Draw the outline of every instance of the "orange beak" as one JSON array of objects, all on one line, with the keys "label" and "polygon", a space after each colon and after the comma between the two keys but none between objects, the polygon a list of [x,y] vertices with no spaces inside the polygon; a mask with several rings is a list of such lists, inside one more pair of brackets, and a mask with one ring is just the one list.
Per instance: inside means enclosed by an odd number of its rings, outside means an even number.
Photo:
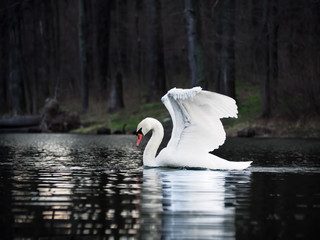
[{"label": "orange beak", "polygon": [[139,145],[142,139],[143,135],[144,134],[138,133],[137,136],[137,147],[139,147]]}]

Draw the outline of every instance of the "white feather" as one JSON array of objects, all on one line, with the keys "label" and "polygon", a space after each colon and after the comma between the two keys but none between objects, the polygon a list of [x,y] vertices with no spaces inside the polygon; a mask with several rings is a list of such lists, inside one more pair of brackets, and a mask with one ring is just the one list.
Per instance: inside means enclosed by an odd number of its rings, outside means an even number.
[{"label": "white feather", "polygon": [[227,96],[216,93],[206,91],[202,91],[200,87],[196,87],[191,89],[179,89],[175,88],[170,90],[162,99],[171,116],[173,124],[173,128],[171,138],[168,144],[168,147],[179,149],[188,149],[196,151],[203,151],[208,152],[217,148],[224,143],[226,136],[223,126],[219,118],[230,117],[237,117],[237,106],[235,100]]},{"label": "white feather", "polygon": [[252,162],[231,162],[208,153],[217,148],[224,143],[226,136],[223,126],[219,119],[229,117],[237,117],[237,106],[235,100],[229,97],[220,94],[202,90],[201,87],[195,87],[191,89],[184,89],[172,88],[161,100],[169,112],[172,120],[173,126],[171,138],[166,148],[163,149],[155,159],[155,155],[163,136],[163,128],[160,122],[155,119],[147,118],[138,124],[137,130],[142,129],[143,135],[152,129],[153,133],[148,143],[144,152],[143,159],[144,165],[149,166],[195,167],[215,169],[243,169],[249,166]]}]

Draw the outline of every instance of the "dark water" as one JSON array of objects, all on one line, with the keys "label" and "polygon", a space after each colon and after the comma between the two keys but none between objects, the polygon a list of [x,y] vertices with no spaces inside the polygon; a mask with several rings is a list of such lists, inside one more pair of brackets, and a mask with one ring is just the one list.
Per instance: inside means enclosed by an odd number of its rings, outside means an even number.
[{"label": "dark water", "polygon": [[102,136],[27,134],[0,135],[0,225],[1,239],[319,239],[320,229],[320,140],[260,139],[228,139],[226,143],[216,154],[231,160],[254,160],[253,167],[244,171],[218,171],[154,168],[141,168],[142,152],[135,147],[135,136]]}]

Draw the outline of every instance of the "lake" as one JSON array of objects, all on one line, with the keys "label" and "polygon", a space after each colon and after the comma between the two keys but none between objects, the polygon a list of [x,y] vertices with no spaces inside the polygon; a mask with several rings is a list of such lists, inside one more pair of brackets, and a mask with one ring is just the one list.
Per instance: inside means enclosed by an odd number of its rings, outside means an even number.
[{"label": "lake", "polygon": [[300,139],[257,139],[231,138],[227,140],[224,146],[213,153],[233,161],[253,161],[252,167],[242,171],[220,171],[142,167],[142,150],[135,147],[137,137],[129,135],[86,135],[64,134],[0,134],[0,225],[1,239],[318,239],[320,232],[320,140]]}]

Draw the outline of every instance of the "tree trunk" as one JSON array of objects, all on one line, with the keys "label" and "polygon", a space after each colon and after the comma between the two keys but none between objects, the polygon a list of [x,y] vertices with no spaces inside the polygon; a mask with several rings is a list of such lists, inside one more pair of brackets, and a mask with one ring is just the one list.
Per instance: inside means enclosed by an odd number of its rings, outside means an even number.
[{"label": "tree trunk", "polygon": [[114,112],[124,108],[123,93],[123,80],[126,76],[126,72],[127,66],[126,67],[127,61],[126,45],[127,39],[124,37],[127,36],[127,31],[126,27],[127,17],[125,16],[126,12],[127,4],[126,0],[122,1],[114,1],[115,7],[115,14],[116,18],[115,29],[117,43],[115,45],[116,47],[114,51],[116,58],[111,62],[112,68],[116,71],[116,75],[112,75],[111,82],[109,89],[109,101],[108,112]]},{"label": "tree trunk", "polygon": [[271,104],[274,105],[277,103],[278,98],[277,94],[278,86],[278,71],[279,73],[278,66],[278,14],[278,0],[271,0],[270,3],[270,40],[269,44],[270,48],[269,50],[270,58],[271,84],[271,92],[272,90],[271,99]]},{"label": "tree trunk", "polygon": [[263,72],[262,83],[262,118],[270,118],[272,114],[272,105],[276,100],[276,90],[278,74],[278,69],[277,38],[278,33],[277,18],[277,0],[265,0],[263,7],[263,27],[262,50],[262,56],[263,64],[262,68]]},{"label": "tree trunk", "polygon": [[166,81],[165,74],[164,57],[162,25],[161,20],[161,0],[146,0],[147,16],[147,51],[147,70],[148,92],[148,101],[159,101],[160,97],[166,92]]},{"label": "tree trunk", "polygon": [[204,53],[202,44],[201,39],[201,19],[199,9],[199,2],[195,0],[185,0],[185,16],[187,24],[188,34],[188,55],[189,63],[191,74],[191,86],[200,86],[207,89],[208,84],[205,72]]},{"label": "tree trunk", "polygon": [[51,96],[52,92],[52,83],[54,79],[53,75],[54,71],[52,71],[52,53],[51,38],[48,38],[48,36],[51,36],[52,32],[51,33],[50,28],[51,23],[49,19],[51,19],[52,14],[52,10],[50,1],[39,1],[40,9],[38,26],[39,36],[39,44],[37,47],[36,51],[38,51],[39,47],[43,50],[40,53],[40,63],[41,69],[39,69],[39,81],[41,81],[42,89],[40,89],[39,93],[42,92],[41,102]]},{"label": "tree trunk", "polygon": [[87,25],[86,18],[86,6],[87,2],[84,0],[79,0],[79,30],[78,28],[79,34],[79,49],[80,53],[81,73],[81,90],[82,106],[82,110],[85,114],[87,112],[89,103],[89,90],[88,85],[89,71],[88,67],[87,48],[86,35],[88,27]]},{"label": "tree trunk", "polygon": [[127,0],[123,0],[119,1],[115,1],[116,7],[116,19],[117,24],[116,28],[117,34],[116,32],[117,42],[117,57],[118,67],[124,76],[123,77],[125,78],[130,75],[129,53],[128,52],[128,40],[129,36],[128,31],[128,5]]},{"label": "tree trunk", "polygon": [[218,25],[218,42],[216,50],[217,58],[216,65],[217,72],[216,87],[216,91],[223,94],[227,95],[233,98],[236,98],[235,89],[235,63],[234,40],[234,35],[235,13],[235,0],[226,0],[221,2],[219,6]]},{"label": "tree trunk", "polygon": [[1,35],[0,42],[0,93],[0,114],[5,113],[8,111],[7,94],[7,88],[8,68],[7,60],[8,58],[8,43],[9,43],[7,35],[8,29],[8,24],[4,24],[6,22],[7,16],[6,11],[2,11],[1,13],[0,11],[0,21],[2,24],[0,24],[0,37]]},{"label": "tree trunk", "polygon": [[23,110],[23,93],[22,68],[21,45],[21,33],[20,28],[21,24],[21,20],[20,18],[21,14],[20,3],[10,9],[9,13],[9,17],[11,18],[9,34],[9,89],[11,101],[11,108],[14,115],[22,114]]},{"label": "tree trunk", "polygon": [[115,79],[113,77],[112,83],[110,87],[109,101],[109,105],[108,112],[115,112],[123,108],[124,108],[123,96],[122,77],[121,73],[118,72]]},{"label": "tree trunk", "polygon": [[54,62],[55,78],[55,83],[54,98],[57,99],[58,97],[58,93],[60,82],[61,75],[60,66],[60,18],[60,14],[59,1],[53,0],[51,0],[51,4],[53,11],[52,22],[51,27],[51,31],[53,35],[53,58]]},{"label": "tree trunk", "polygon": [[32,27],[33,33],[33,40],[32,51],[34,56],[31,60],[31,68],[32,70],[30,82],[31,86],[32,100],[32,113],[36,115],[38,108],[38,81],[39,83],[38,76],[38,65],[39,63],[37,54],[37,48],[38,38],[37,29],[39,17],[38,15],[39,11],[38,6],[35,2],[32,3],[33,17]]},{"label": "tree trunk", "polygon": [[107,88],[108,84],[109,64],[109,53],[110,31],[110,23],[111,1],[98,0],[96,5],[97,13],[97,44],[98,72],[99,86],[100,92],[99,97],[100,99],[104,98]]},{"label": "tree trunk", "polygon": [[135,11],[136,9],[135,22],[135,27],[137,39],[136,38],[137,50],[136,65],[135,65],[138,82],[138,83],[142,83],[143,73],[142,68],[143,68],[142,59],[143,61],[142,46],[140,24],[141,20],[141,16],[142,1],[140,0],[136,0]]},{"label": "tree trunk", "polygon": [[88,91],[88,96],[89,94],[89,87],[90,89],[89,83],[91,79],[92,82],[95,78],[94,74],[93,51],[94,40],[93,37],[93,20],[92,5],[92,1],[86,1],[85,4],[86,8],[85,23],[86,34],[85,35],[87,53],[86,51],[88,75],[87,73],[88,80],[87,78],[88,84],[87,83]]}]

